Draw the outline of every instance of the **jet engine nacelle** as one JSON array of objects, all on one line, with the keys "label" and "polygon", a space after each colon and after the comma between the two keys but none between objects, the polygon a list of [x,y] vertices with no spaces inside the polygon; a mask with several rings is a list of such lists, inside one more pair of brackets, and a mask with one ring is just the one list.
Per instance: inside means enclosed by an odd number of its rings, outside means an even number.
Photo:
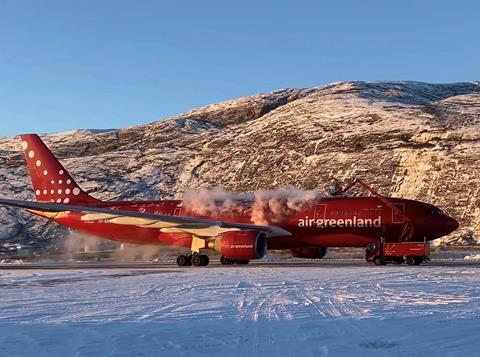
[{"label": "jet engine nacelle", "polygon": [[316,259],[321,259],[325,257],[327,253],[327,247],[309,247],[307,248],[297,248],[290,250],[291,255],[295,257],[303,258]]},{"label": "jet engine nacelle", "polygon": [[236,231],[234,232],[229,232],[222,234],[222,236],[208,242],[208,248],[216,251],[222,254],[229,259],[245,260],[256,259],[260,259],[265,256],[267,249],[267,241],[266,234],[255,231]]}]

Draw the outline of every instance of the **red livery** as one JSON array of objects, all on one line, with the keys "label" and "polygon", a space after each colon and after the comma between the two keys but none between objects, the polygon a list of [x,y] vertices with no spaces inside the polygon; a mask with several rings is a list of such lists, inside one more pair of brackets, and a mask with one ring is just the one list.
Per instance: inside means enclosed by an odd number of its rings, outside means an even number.
[{"label": "red livery", "polygon": [[381,242],[377,243],[369,244],[366,251],[366,260],[369,262],[373,262],[377,265],[382,265],[388,262],[398,263],[402,263],[405,261],[410,265],[417,265],[429,260],[430,249],[428,243],[403,242],[395,243],[388,243]]},{"label": "red livery", "polygon": [[341,191],[346,191],[354,184],[358,184],[370,192],[371,197],[350,197],[344,196],[318,197],[303,209],[289,210],[279,217],[266,214],[260,225],[252,223],[253,202],[242,202],[241,207],[227,212],[200,215],[193,212],[180,200],[146,201],[101,201],[87,194],[53,155],[38,136],[32,135],[21,135],[22,145],[36,198],[36,202],[0,199],[0,204],[23,208],[35,214],[73,229],[111,240],[137,244],[167,244],[186,247],[193,253],[179,256],[176,262],[180,265],[208,265],[208,256],[199,253],[208,249],[220,252],[222,264],[247,263],[251,259],[262,259],[268,249],[288,250],[293,256],[309,258],[321,258],[325,256],[327,247],[365,247],[382,239],[387,243],[396,242],[420,242],[433,240],[453,232],[458,226],[458,222],[433,205],[419,201],[381,196],[359,179]]}]

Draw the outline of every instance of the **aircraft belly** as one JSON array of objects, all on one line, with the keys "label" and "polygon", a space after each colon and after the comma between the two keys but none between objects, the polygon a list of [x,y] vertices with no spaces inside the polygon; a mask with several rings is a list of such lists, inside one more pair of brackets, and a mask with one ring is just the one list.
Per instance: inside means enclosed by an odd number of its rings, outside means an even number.
[{"label": "aircraft belly", "polygon": [[268,239],[268,249],[286,249],[311,246],[338,247],[364,247],[369,244],[377,241],[377,239],[373,237],[364,235],[349,233],[334,233],[330,234],[314,235],[304,236],[296,235],[289,237],[276,237]]}]

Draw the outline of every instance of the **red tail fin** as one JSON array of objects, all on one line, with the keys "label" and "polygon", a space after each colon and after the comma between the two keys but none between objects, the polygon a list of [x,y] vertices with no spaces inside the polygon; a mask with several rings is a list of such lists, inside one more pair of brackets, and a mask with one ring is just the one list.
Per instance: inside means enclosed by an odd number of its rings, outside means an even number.
[{"label": "red tail fin", "polygon": [[22,145],[37,201],[75,204],[82,203],[91,203],[98,202],[98,200],[90,196],[82,190],[43,142],[38,135],[32,134],[27,135],[21,135]]}]

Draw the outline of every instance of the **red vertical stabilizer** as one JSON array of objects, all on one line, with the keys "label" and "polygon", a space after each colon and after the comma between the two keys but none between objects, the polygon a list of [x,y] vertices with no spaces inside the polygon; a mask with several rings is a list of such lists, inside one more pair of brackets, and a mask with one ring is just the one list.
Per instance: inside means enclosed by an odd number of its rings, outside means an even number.
[{"label": "red vertical stabilizer", "polygon": [[83,191],[42,141],[38,135],[32,134],[21,135],[22,145],[33,187],[36,196],[36,200],[42,202],[50,202],[70,204],[82,204],[100,202]]}]

